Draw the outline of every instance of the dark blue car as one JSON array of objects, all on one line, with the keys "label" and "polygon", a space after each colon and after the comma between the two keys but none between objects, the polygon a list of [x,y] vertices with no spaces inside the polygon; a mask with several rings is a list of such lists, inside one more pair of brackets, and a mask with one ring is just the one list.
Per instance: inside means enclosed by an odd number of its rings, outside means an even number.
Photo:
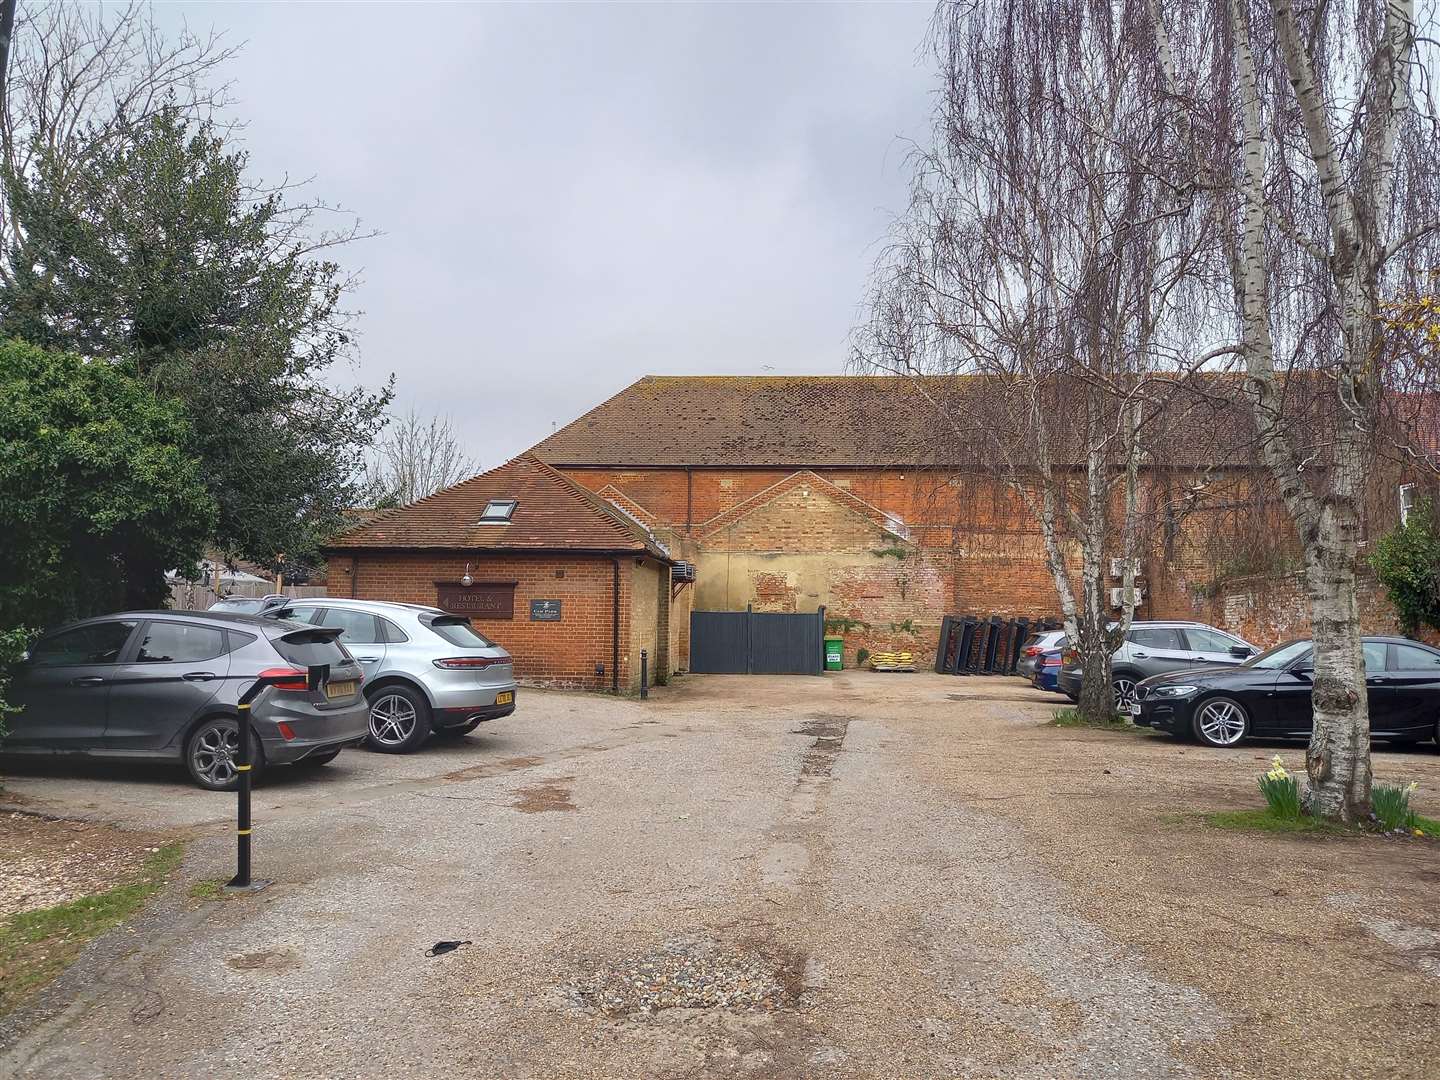
[{"label": "dark blue car", "polygon": [[1062,649],[1051,649],[1043,652],[1033,660],[1035,665],[1031,681],[1036,688],[1051,692],[1060,693],[1059,676],[1062,664]]}]

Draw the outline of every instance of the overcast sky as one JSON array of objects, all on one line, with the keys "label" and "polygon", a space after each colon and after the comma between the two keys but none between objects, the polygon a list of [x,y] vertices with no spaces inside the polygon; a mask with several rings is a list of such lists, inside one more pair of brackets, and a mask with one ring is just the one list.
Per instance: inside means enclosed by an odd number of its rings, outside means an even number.
[{"label": "overcast sky", "polygon": [[487,469],[523,450],[643,374],[838,372],[876,247],[905,201],[907,140],[924,138],[934,69],[921,50],[932,4],[597,4],[179,3],[160,7],[161,18],[219,30],[248,44],[230,69],[254,173],[262,178],[315,175],[314,193],[348,207],[385,234],[342,253],[346,266],[363,271],[360,381],[398,374],[397,407],[449,414]]}]

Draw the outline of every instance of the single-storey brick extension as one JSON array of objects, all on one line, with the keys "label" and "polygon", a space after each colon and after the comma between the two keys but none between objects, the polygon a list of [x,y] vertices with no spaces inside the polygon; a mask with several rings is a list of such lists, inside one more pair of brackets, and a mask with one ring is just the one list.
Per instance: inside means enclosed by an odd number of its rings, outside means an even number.
[{"label": "single-storey brick extension", "polygon": [[654,671],[669,672],[672,652],[671,583],[673,558],[640,523],[531,455],[527,455],[398,510],[386,512],[340,538],[328,552],[330,594],[434,605],[469,616],[478,630],[505,646],[516,659],[517,675],[533,684],[633,691],[639,687],[640,653],[645,650]]},{"label": "single-storey brick extension", "polygon": [[[689,612],[694,610],[812,612],[821,607],[846,638],[847,664],[859,650],[902,649],[931,658],[945,613],[1053,616],[1059,607],[1037,526],[1026,508],[983,470],[922,464],[936,457],[916,439],[914,418],[923,406],[906,380],[880,377],[644,377],[502,467],[383,516],[339,539],[329,553],[331,593],[437,604],[465,611],[516,655],[519,676],[533,682],[631,690],[638,688],[638,651],[648,648],[653,678],[689,667]],[[1194,556],[1182,536],[1167,538],[1147,556],[1141,617],[1215,618],[1221,594],[1190,587],[1204,575],[1186,566]],[[468,567],[476,589],[504,595],[503,610],[487,610],[457,585]],[[489,500],[515,500],[513,522],[480,524]],[[694,567],[694,586],[672,571],[677,563]]]}]

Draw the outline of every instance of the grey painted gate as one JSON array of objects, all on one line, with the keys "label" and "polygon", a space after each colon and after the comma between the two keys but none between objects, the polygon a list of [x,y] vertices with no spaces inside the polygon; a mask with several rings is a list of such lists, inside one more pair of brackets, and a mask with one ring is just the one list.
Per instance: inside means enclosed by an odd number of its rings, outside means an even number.
[{"label": "grey painted gate", "polygon": [[811,614],[693,611],[691,617],[690,668],[696,673],[791,674],[819,674],[823,669],[824,609]]}]

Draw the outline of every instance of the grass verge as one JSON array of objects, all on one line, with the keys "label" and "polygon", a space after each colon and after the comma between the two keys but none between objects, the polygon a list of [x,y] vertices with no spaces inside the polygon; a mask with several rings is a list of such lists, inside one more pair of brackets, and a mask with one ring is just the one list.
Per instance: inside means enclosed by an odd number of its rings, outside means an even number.
[{"label": "grass verge", "polygon": [[194,899],[211,902],[224,902],[232,899],[235,894],[224,892],[225,879],[202,879],[193,883],[188,890],[188,895]]},{"label": "grass verge", "polygon": [[135,882],[49,908],[15,914],[0,924],[0,986],[4,987],[0,1002],[0,1014],[12,1011],[72,963],[90,940],[124,921],[141,908],[145,901],[164,885],[172,871],[178,866],[183,855],[183,844],[176,842],[163,847],[145,861]]},{"label": "grass verge", "polygon": [[1056,710],[1050,725],[1062,728],[1080,728],[1096,730],[1140,732],[1140,730],[1128,718],[1119,714],[1114,714],[1109,721],[1101,722],[1092,722],[1083,718],[1076,708],[1063,708]]},{"label": "grass verge", "polygon": [[[1362,834],[1377,835],[1376,830],[1359,827],[1348,827],[1302,815],[1295,818],[1277,816],[1265,808],[1239,811],[1216,812],[1203,815],[1206,824],[1216,828],[1239,831],[1257,831],[1287,834],[1327,835],[1332,836]],[[1440,838],[1440,821],[1417,816],[1416,827],[1426,838]]]}]

